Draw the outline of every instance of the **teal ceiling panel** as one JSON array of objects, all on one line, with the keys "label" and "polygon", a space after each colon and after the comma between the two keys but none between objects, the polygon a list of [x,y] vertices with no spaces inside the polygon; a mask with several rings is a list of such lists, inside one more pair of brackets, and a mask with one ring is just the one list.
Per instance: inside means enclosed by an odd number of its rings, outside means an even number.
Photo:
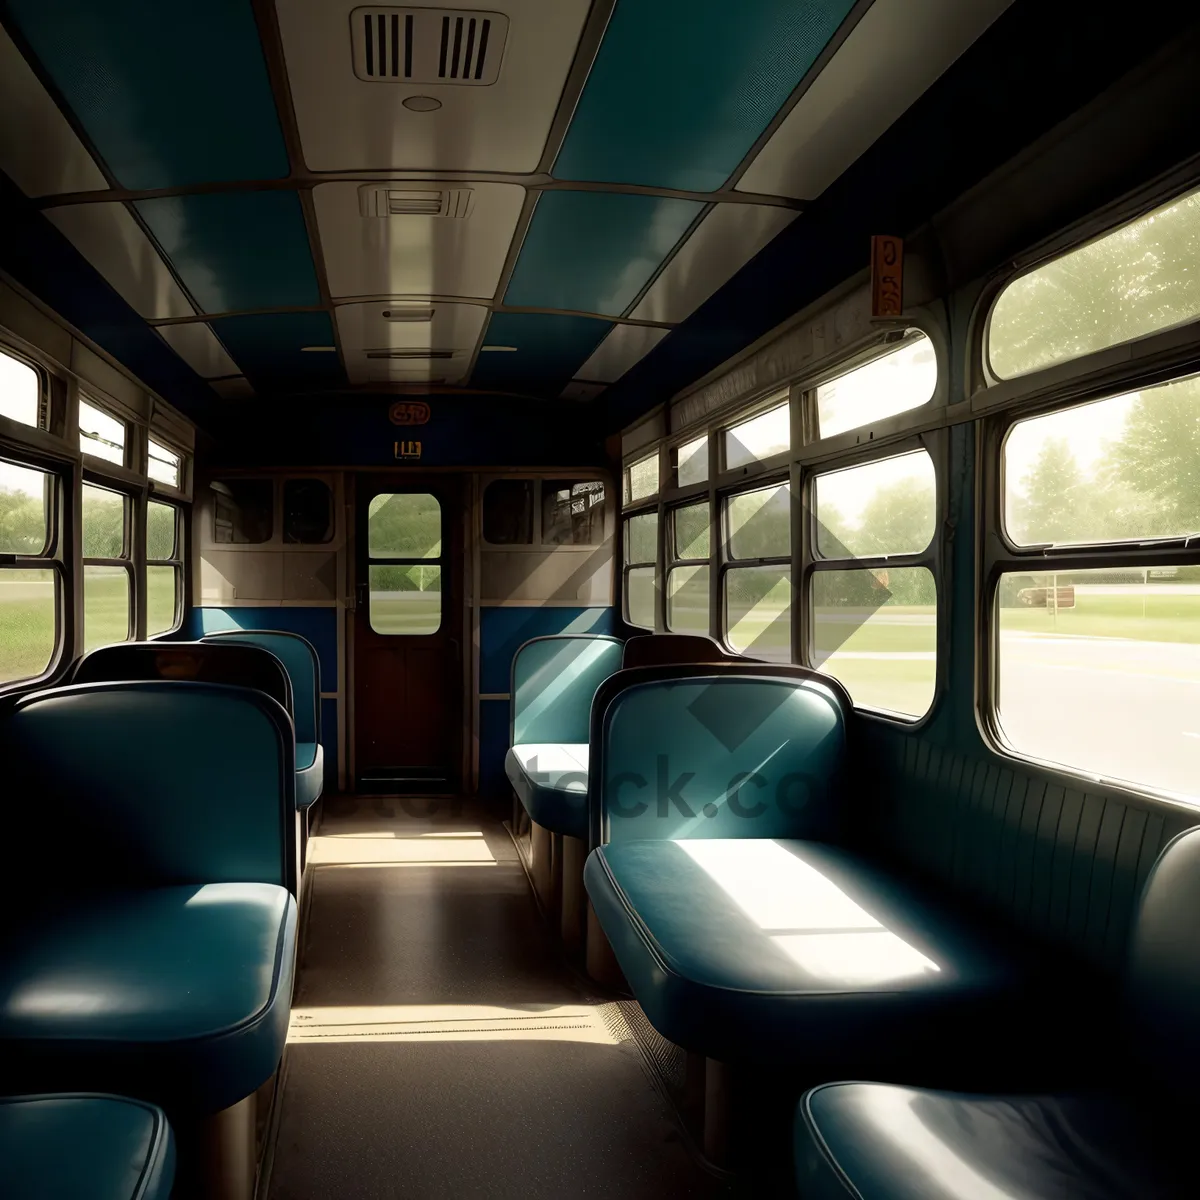
[{"label": "teal ceiling panel", "polygon": [[711,191],[721,187],[814,63],[854,5],[852,0],[625,0],[618,1],[553,171],[557,178]]},{"label": "teal ceiling panel", "polygon": [[[497,313],[492,315],[471,380],[471,386],[506,391],[520,391],[557,397],[574,373],[612,328],[611,323],[594,318],[553,314]],[[489,346],[510,348],[488,351]]]},{"label": "teal ceiling panel", "polygon": [[217,313],[250,309],[310,306],[322,303],[299,197],[292,191],[195,194],[138,201],[135,206],[202,312]]},{"label": "teal ceiling panel", "polygon": [[224,317],[212,321],[211,326],[240,368],[260,391],[293,389],[300,390],[341,385],[346,381],[338,355],[330,350],[305,350],[306,347],[334,347],[333,325],[328,313],[321,311],[300,313],[271,313]]},{"label": "teal ceiling panel", "polygon": [[703,209],[702,202],[645,195],[584,191],[544,192],[539,199],[504,299],[512,307],[556,308],[618,316],[626,310]]},{"label": "teal ceiling panel", "polygon": [[7,0],[7,12],[116,179],[125,187],[138,190],[185,186],[206,182],[286,177],[289,165],[250,0],[104,0]]}]

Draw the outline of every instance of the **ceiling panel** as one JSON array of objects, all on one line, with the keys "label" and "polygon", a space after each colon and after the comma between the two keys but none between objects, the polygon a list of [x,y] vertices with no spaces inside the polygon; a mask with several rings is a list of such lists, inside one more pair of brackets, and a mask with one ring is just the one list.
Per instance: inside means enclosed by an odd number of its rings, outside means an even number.
[{"label": "ceiling panel", "polygon": [[[488,315],[488,309],[482,305],[435,303],[428,306],[376,302],[371,304],[342,305],[337,308],[336,317],[340,341],[350,381],[356,383],[388,379],[421,379],[457,383],[463,380]],[[427,352],[452,352],[454,357],[422,359],[369,357],[370,352],[382,353],[390,351],[405,354]],[[417,317],[429,314],[429,320],[397,320],[397,316]]]},{"label": "ceiling panel", "polygon": [[876,0],[741,177],[738,189],[814,200],[927,90],[1010,4],[1013,0]]},{"label": "ceiling panel", "polygon": [[153,244],[124,204],[114,202],[65,206],[47,210],[46,215],[140,316],[150,319],[167,319],[194,315],[194,309]]},{"label": "ceiling panel", "polygon": [[205,322],[189,322],[157,327],[157,331],[178,355],[200,375],[205,378],[236,375],[239,369]]},{"label": "ceiling panel", "polygon": [[591,356],[576,372],[579,380],[607,383],[617,380],[632,366],[652,350],[671,331],[654,326],[616,325]]},{"label": "ceiling panel", "polygon": [[[557,396],[611,328],[611,323],[590,317],[550,314],[496,313],[490,320],[471,380],[473,386],[503,390],[531,391],[550,396]],[[487,346],[511,347],[506,351],[488,351]]]},{"label": "ceiling panel", "polygon": [[213,330],[224,344],[243,373],[249,378],[257,390],[306,390],[344,384],[345,378],[338,355],[328,351],[308,351],[305,347],[334,347],[333,323],[326,312],[254,314],[219,318],[211,322]]},{"label": "ceiling panel", "polygon": [[[360,79],[356,76],[351,41],[351,12],[360,6],[356,0],[277,0],[276,4],[304,158],[310,170],[403,169],[438,172],[453,170],[531,172],[537,168],[591,0],[507,0],[502,8],[509,21],[498,80],[487,86]],[[402,103],[412,97],[430,97],[441,105],[435,111],[413,111]],[[456,1],[454,11],[495,11],[495,4]]]},{"label": "ceiling panel", "polygon": [[236,377],[232,378],[210,381],[210,387],[220,396],[224,399],[245,399],[253,397],[255,393],[253,386],[243,377]]},{"label": "ceiling panel", "polygon": [[507,306],[553,308],[613,315],[622,315],[703,209],[702,202],[613,192],[560,191],[541,194],[505,296]]},{"label": "ceiling panel", "polygon": [[[334,297],[448,295],[491,299],[495,294],[524,203],[525,189],[516,185],[487,183],[362,185],[351,182],[319,184],[313,192],[319,234],[330,291]],[[467,217],[407,215],[362,217],[359,192],[362,186],[370,188],[384,186],[433,195],[448,188],[470,192]]]},{"label": "ceiling panel", "polygon": [[206,0],[188,3],[152,4],[138,0],[7,0],[7,12],[36,54],[114,176],[126,188],[145,189],[185,186],[199,182],[275,178],[288,175],[289,167],[251,5],[245,0]]},{"label": "ceiling panel", "polygon": [[817,58],[852,7],[855,0],[740,0],[732,5],[726,0],[619,0],[553,171],[560,178],[710,191],[721,188]]},{"label": "ceiling panel", "polygon": [[718,204],[712,208],[654,282],[630,315],[635,319],[675,323],[682,322],[797,216],[796,210],[758,205]]},{"label": "ceiling panel", "polygon": [[297,194],[288,190],[187,195],[138,201],[135,206],[202,311],[216,313],[250,309],[319,305],[320,295],[301,207]]},{"label": "ceiling panel", "polygon": [[27,196],[33,197],[77,191],[100,190],[108,186],[103,174],[6,32],[0,27],[0,110],[5,116],[0,122],[0,167]]}]

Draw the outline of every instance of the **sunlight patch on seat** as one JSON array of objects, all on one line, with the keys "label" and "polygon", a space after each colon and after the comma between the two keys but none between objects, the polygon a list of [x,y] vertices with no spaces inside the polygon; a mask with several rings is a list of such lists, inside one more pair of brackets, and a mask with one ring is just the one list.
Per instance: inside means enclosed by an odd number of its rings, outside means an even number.
[{"label": "sunlight patch on seat", "polygon": [[405,1005],[399,1006],[356,1006],[297,1008],[292,1012],[288,1036],[289,1044],[372,1042],[539,1040],[615,1045],[617,1041],[595,1006],[549,1006],[545,1008],[466,1005]]},{"label": "sunlight patch on seat", "polygon": [[808,974],[821,981],[842,985],[863,986],[896,982],[940,971],[938,965],[890,931],[880,929],[835,933],[806,933],[774,935],[770,940],[786,953]]}]

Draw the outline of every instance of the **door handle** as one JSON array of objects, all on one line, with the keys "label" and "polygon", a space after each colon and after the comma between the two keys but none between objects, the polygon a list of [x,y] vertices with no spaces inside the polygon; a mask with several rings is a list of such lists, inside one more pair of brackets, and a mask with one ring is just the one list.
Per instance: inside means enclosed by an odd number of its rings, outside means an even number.
[{"label": "door handle", "polygon": [[454,649],[455,661],[461,663],[462,659],[461,646],[459,639],[452,637],[447,640]]},{"label": "door handle", "polygon": [[355,593],[355,605],[356,609],[364,609],[368,607],[369,602],[368,583],[362,582],[357,585]]}]

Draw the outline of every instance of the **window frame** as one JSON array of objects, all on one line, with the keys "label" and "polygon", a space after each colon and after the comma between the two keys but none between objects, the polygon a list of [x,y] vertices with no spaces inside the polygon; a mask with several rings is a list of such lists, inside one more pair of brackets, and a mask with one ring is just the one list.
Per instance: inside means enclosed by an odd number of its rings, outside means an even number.
[{"label": "window frame", "polygon": [[[708,618],[707,627],[710,632],[712,625],[712,569],[713,547],[720,534],[719,522],[714,519],[714,506],[706,487],[703,496],[664,507],[660,522],[665,515],[666,531],[660,538],[665,539],[666,547],[663,579],[664,609],[663,618],[665,632],[673,632],[670,622],[670,596],[669,583],[672,572],[679,567],[706,567],[709,573]],[[675,514],[685,509],[703,506],[708,508],[709,538],[709,553],[706,557],[686,558],[680,557],[674,526]]]},{"label": "window frame", "polygon": [[[186,530],[185,511],[181,505],[150,495],[145,502],[145,518],[147,537],[141,568],[143,594],[146,598],[140,607],[138,633],[139,638],[157,638],[166,637],[178,630],[181,624],[184,609],[185,550]],[[148,629],[149,605],[148,596],[150,567],[172,567],[175,574],[175,605],[172,624],[165,630],[149,634]],[[173,511],[175,522],[174,556],[167,559],[151,558],[148,543],[149,507],[152,503],[161,504]]]},{"label": "window frame", "polygon": [[[86,467],[101,472],[105,472],[115,468],[122,471],[129,471],[134,441],[133,433],[134,425],[127,417],[89,391],[81,387],[78,392],[76,407],[76,442]],[[79,414],[79,406],[85,404],[97,410],[104,416],[120,424],[124,429],[121,461],[110,460],[94,454],[84,448],[82,441],[84,432],[81,423],[82,418]]]},{"label": "window frame", "polygon": [[[144,581],[144,573],[137,571],[138,564],[145,562],[144,503],[143,495],[118,485],[112,478],[93,470],[85,464],[80,489],[80,595],[83,612],[79,652],[87,654],[86,603],[85,583],[87,567],[120,567],[126,572],[129,606],[126,637],[114,642],[99,643],[96,647],[136,640],[144,630],[145,620],[144,593],[139,590]],[[82,498],[86,487],[93,487],[120,496],[123,503],[123,539],[122,554],[117,557],[88,556],[84,550],[84,526],[86,519],[83,513]]]}]

